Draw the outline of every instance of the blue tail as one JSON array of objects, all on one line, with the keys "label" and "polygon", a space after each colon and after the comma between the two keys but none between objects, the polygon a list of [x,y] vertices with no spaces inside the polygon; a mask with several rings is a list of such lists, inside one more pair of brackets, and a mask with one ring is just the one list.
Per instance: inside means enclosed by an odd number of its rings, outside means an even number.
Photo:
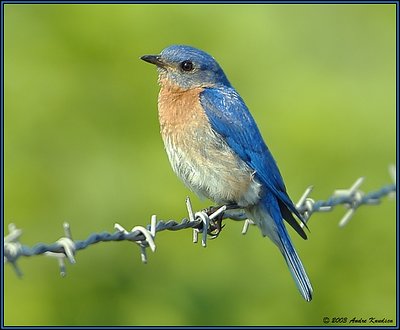
[{"label": "blue tail", "polygon": [[266,194],[258,204],[247,210],[248,216],[260,227],[263,236],[268,236],[278,247],[283,255],[291,273],[300,292],[306,301],[311,301],[313,290],[307,274],[297,253],[292,243],[283,221],[277,200],[272,194]]},{"label": "blue tail", "polygon": [[283,255],[291,273],[295,281],[298,288],[306,301],[311,301],[312,295],[313,290],[310,282],[306,272],[298,255],[283,224],[280,236],[280,244],[277,244]]}]

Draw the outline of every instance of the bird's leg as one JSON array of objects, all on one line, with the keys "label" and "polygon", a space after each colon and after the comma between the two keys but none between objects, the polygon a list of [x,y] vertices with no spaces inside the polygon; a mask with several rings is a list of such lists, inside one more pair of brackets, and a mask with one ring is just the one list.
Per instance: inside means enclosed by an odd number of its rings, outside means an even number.
[{"label": "bird's leg", "polygon": [[[224,218],[224,212],[222,212],[214,218],[210,223],[210,226],[208,230],[208,234],[214,238],[218,237],[218,236],[224,227],[225,225],[221,224]],[[215,212],[223,206],[210,206],[210,207],[204,210],[207,214],[209,216],[210,216]],[[240,208],[235,204],[228,204],[224,206],[226,206],[226,210]]]}]

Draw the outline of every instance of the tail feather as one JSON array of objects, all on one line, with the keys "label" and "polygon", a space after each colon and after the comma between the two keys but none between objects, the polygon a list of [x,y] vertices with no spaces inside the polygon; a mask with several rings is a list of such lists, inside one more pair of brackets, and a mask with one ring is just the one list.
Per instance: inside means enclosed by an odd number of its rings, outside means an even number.
[{"label": "tail feather", "polygon": [[299,290],[306,301],[311,301],[313,289],[307,274],[299,257],[287,233],[285,228],[282,229],[286,234],[281,234],[279,247],[283,255],[291,273]]},{"label": "tail feather", "polygon": [[247,211],[248,216],[259,226],[263,235],[269,237],[278,247],[284,257],[290,271],[300,292],[306,301],[311,301],[313,289],[307,274],[297,253],[292,243],[283,221],[281,213],[276,198],[270,198],[248,210]]}]

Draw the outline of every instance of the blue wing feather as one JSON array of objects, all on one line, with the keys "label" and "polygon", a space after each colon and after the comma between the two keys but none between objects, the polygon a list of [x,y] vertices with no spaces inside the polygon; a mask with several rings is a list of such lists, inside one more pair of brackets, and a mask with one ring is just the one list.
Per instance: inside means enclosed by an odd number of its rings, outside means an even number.
[{"label": "blue wing feather", "polygon": [[291,212],[295,214],[303,222],[302,218],[288,195],[281,175],[274,159],[268,148],[264,142],[256,124],[244,102],[236,91],[232,87],[223,89],[215,88],[205,88],[200,94],[200,101],[204,109],[213,129],[225,139],[227,143],[243,161],[256,171],[256,176],[266,187],[270,191],[277,197],[283,216],[303,238],[306,238],[305,233],[293,217]]}]

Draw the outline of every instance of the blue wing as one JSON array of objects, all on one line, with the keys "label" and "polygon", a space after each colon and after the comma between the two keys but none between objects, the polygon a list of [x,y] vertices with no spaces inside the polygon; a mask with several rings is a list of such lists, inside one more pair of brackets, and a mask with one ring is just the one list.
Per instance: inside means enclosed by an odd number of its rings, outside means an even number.
[{"label": "blue wing", "polygon": [[288,195],[281,175],[274,159],[268,148],[264,142],[256,124],[244,102],[236,91],[232,88],[205,88],[200,94],[200,101],[207,115],[213,129],[225,139],[227,143],[238,155],[247,164],[256,171],[256,177],[264,184],[266,188],[276,196],[283,218],[304,238],[306,238],[304,231],[293,217],[292,212],[303,222],[302,218]]}]

